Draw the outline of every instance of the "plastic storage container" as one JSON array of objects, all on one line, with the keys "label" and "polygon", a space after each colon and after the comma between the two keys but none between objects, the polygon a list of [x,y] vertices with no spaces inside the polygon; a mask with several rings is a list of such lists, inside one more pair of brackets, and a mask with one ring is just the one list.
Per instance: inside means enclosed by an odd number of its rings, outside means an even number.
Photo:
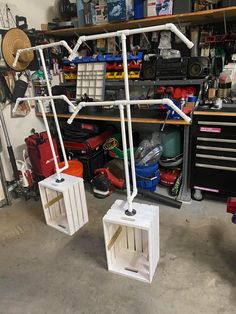
[{"label": "plastic storage container", "polygon": [[181,154],[182,153],[181,140],[181,136],[179,128],[175,127],[171,127],[167,128],[167,126],[164,131],[160,133],[161,143],[163,147],[163,150],[162,157],[167,158],[173,158]]},{"label": "plastic storage container", "polygon": [[141,188],[146,189],[152,192],[154,192],[158,183],[160,182],[160,173],[158,169],[158,164],[156,163],[151,165],[145,166],[137,166],[137,164],[135,168],[136,170],[137,186]]}]

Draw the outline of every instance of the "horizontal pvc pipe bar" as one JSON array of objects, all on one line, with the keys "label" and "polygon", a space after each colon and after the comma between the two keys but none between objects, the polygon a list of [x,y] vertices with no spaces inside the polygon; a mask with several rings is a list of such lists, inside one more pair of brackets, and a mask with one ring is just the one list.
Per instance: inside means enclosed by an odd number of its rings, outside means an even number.
[{"label": "horizontal pvc pipe bar", "polygon": [[64,46],[67,50],[70,55],[71,53],[72,55],[73,51],[66,41],[64,40],[60,40],[62,41],[47,44],[41,45],[36,46],[27,48],[19,49],[18,49],[13,63],[13,67],[16,67],[19,57],[22,52],[31,51],[33,51],[41,49],[45,49],[58,46]]},{"label": "horizontal pvc pipe bar", "polygon": [[187,46],[190,50],[194,45],[173,23],[166,23],[168,24],[153,26],[140,28],[132,29],[127,29],[114,32],[97,34],[85,36],[80,36],[78,39],[73,51],[68,58],[71,62],[77,55],[77,52],[81,44],[86,41],[95,40],[102,38],[121,37],[123,33],[126,36],[130,35],[157,31],[168,30],[176,34],[176,36],[180,38]]},{"label": "horizontal pvc pipe bar", "polygon": [[75,117],[83,107],[92,106],[110,106],[114,105],[117,106],[122,105],[126,106],[128,104],[132,105],[143,104],[162,104],[170,106],[173,110],[181,116],[187,123],[191,123],[191,118],[189,117],[184,113],[175,105],[173,101],[167,98],[164,98],[160,100],[153,100],[155,99],[149,100],[128,100],[130,101],[124,100],[109,101],[95,102],[80,102],[78,106],[76,106],[76,108],[74,112],[70,117],[67,122],[70,124],[72,123]]},{"label": "horizontal pvc pipe bar", "polygon": [[22,98],[18,98],[14,107],[12,111],[14,113],[17,109],[18,106],[21,101],[25,101],[36,100],[34,101],[42,100],[61,99],[65,101],[65,102],[75,110],[70,119],[71,119],[73,115],[74,118],[82,108],[82,107],[91,106],[116,105],[118,106],[119,104],[126,105],[129,103],[130,105],[143,104],[164,104],[169,106],[179,114],[185,121],[189,123],[191,122],[191,118],[187,116],[177,107],[171,99],[165,98],[164,98],[160,100],[132,100],[128,101],[124,100],[111,101],[95,102],[82,102],[75,106],[65,95],[58,95],[56,96],[41,96]]},{"label": "horizontal pvc pipe bar", "polygon": [[41,100],[42,101],[54,99],[55,100],[60,99],[64,100],[67,104],[73,108],[74,111],[77,107],[64,95],[58,95],[56,96],[39,96],[23,98],[17,98],[15,105],[12,111],[14,114],[16,111],[18,106],[21,101],[28,101],[33,100],[37,101]]}]

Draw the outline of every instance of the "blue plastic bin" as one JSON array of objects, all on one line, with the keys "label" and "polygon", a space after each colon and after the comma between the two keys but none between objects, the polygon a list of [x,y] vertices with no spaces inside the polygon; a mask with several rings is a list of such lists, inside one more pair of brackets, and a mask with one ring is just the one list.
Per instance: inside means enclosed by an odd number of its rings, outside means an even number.
[{"label": "blue plastic bin", "polygon": [[151,165],[145,166],[137,166],[137,164],[135,168],[136,170],[137,188],[138,187],[149,190],[149,191],[154,192],[158,183],[160,182],[160,173],[158,169],[158,164],[156,163]]}]

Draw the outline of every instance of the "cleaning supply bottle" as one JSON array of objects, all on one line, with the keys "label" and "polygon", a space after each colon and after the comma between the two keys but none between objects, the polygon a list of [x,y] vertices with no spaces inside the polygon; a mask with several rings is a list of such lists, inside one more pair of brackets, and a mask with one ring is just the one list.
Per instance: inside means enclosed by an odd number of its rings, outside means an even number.
[{"label": "cleaning supply bottle", "polygon": [[218,98],[225,98],[230,97],[231,93],[232,81],[231,82],[230,72],[226,70],[222,72],[219,77],[218,92],[217,94]]}]

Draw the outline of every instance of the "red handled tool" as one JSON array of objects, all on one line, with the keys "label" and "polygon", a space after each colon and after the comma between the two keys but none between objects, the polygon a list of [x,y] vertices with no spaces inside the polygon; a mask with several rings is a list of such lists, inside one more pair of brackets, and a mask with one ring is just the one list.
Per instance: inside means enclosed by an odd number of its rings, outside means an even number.
[{"label": "red handled tool", "polygon": [[120,189],[124,189],[125,185],[125,180],[123,179],[119,179],[112,174],[109,169],[110,168],[99,168],[94,171],[95,175],[91,182],[93,188],[94,196],[98,198],[104,198],[108,196],[112,193],[113,189],[113,187],[116,187]]},{"label": "red handled tool", "polygon": [[109,179],[112,185],[120,189],[124,189],[125,185],[125,181],[124,179],[120,179],[116,177],[110,172],[109,168],[99,168],[95,170],[95,175],[101,174],[105,176],[108,180]]}]

